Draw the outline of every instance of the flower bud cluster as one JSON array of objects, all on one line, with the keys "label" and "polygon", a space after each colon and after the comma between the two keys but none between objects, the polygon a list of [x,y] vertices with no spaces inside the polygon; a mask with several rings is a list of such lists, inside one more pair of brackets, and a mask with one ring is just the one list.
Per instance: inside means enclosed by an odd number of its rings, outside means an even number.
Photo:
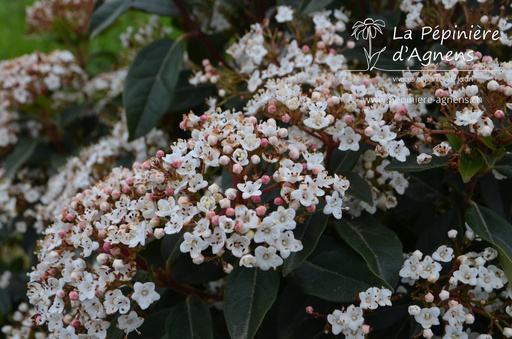
[{"label": "flower bud cluster", "polygon": [[397,194],[402,196],[409,185],[409,181],[402,173],[395,171],[388,171],[384,168],[390,163],[390,160],[378,158],[374,150],[369,149],[364,152],[352,170],[365,179],[371,187],[372,193],[373,203],[369,204],[366,202],[358,200],[349,194],[346,204],[349,208],[349,213],[353,216],[358,218],[363,210],[373,215],[378,209],[384,211],[396,207],[397,203]]},{"label": "flower bud cluster", "polygon": [[[510,303],[512,291],[504,271],[497,266],[498,251],[490,246],[479,252],[458,250],[460,254],[451,247],[442,244],[432,255],[424,255],[419,251],[414,252],[406,259],[402,268],[399,273],[403,282],[416,286],[417,290],[414,294],[422,296],[415,298],[422,302],[423,307],[415,305],[409,307],[409,312],[424,329],[423,334],[424,338],[431,338],[433,334],[431,327],[444,323],[444,331],[447,336],[467,336],[466,331],[474,321],[476,315],[483,315],[500,325],[510,325],[505,319],[509,311],[503,306]],[[455,238],[456,232],[450,230],[449,235]],[[472,235],[472,231],[468,229],[467,235]]]},{"label": "flower bud cluster", "polygon": [[167,26],[163,26],[159,16],[155,15],[151,15],[147,23],[138,27],[128,26],[125,32],[121,33],[119,37],[122,45],[128,52],[128,58],[133,59],[137,52],[141,48],[158,39],[166,37],[172,32],[172,28]]},{"label": "flower bud cluster", "polygon": [[75,57],[69,51],[63,51],[57,50],[48,54],[44,54],[37,52],[17,58],[4,61],[0,63],[0,100],[7,109],[15,109],[23,105],[31,105],[37,97],[41,95],[49,95],[50,99],[64,103],[73,102],[78,98],[68,92],[77,93],[86,80],[86,76],[84,72],[75,62]]},{"label": "flower bud cluster", "polygon": [[[143,303],[135,297],[138,291],[120,290],[121,286],[131,286],[131,281],[137,270],[137,255],[151,237],[159,239],[168,234],[182,233],[184,238],[179,250],[189,254],[194,262],[199,264],[206,260],[224,260],[223,253],[228,251],[245,266],[267,270],[281,265],[290,254],[302,249],[302,243],[294,237],[294,229],[308,214],[325,205],[322,212],[341,219],[343,208],[343,197],[350,184],[344,177],[328,175],[324,167],[324,154],[311,149],[306,140],[289,138],[287,129],[279,127],[274,119],[263,121],[237,113],[217,111],[198,116],[188,114],[180,127],[192,130],[192,139],[175,141],[169,154],[158,151],[155,158],[134,165],[132,170],[118,168],[102,182],[76,195],[56,223],[45,230],[46,236],[40,243],[39,263],[30,275],[29,298],[39,314],[38,323],[47,322],[51,332],[64,331],[69,323],[74,323],[76,332],[92,333],[96,323],[102,330],[107,315],[118,313],[125,315],[137,304],[142,310],[158,297]],[[222,187],[214,180],[221,172],[230,184]],[[129,315],[135,319],[136,313]]]},{"label": "flower bud cluster", "polygon": [[361,302],[359,306],[351,305],[346,308],[341,310],[335,309],[331,314],[327,315],[327,320],[331,327],[331,332],[335,335],[342,333],[347,338],[364,338],[370,331],[370,326],[364,323],[364,310],[373,310],[379,307],[391,306],[391,296],[392,292],[389,289],[372,287],[363,292],[359,292],[359,298]]},{"label": "flower bud cluster", "polygon": [[26,8],[26,22],[31,33],[41,33],[54,32],[57,24],[63,24],[75,34],[85,35],[88,31],[89,25],[89,20],[94,8],[95,0],[38,0]]},{"label": "flower bud cluster", "polygon": [[[512,27],[510,16],[507,17],[504,6],[498,9],[498,4],[491,1],[480,1],[469,11],[464,10],[463,21],[461,25],[461,14],[455,8],[459,2],[458,0],[451,0],[435,1],[429,0],[425,1],[401,0],[400,4],[400,8],[406,15],[405,25],[409,29],[415,29],[428,27],[439,31],[439,36],[452,34],[453,43],[460,44],[467,43],[468,39],[460,38],[457,34],[453,39],[453,34],[459,31],[465,31],[469,33],[478,31],[499,32],[499,40],[492,38],[481,38],[469,39],[472,43],[479,44],[483,42],[490,44],[500,43],[508,46],[512,45],[508,30]],[[431,9],[436,7],[437,15],[432,15]],[[441,28],[438,17],[443,17],[445,24],[441,23]],[[453,23],[458,23],[458,25],[453,25]]]}]

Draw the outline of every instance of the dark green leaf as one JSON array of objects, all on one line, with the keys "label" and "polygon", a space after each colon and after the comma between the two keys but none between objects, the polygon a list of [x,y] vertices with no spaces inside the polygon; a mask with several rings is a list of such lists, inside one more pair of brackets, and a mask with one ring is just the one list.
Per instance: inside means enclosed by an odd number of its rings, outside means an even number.
[{"label": "dark green leaf", "polygon": [[177,9],[172,0],[133,0],[132,8],[133,8],[149,13],[164,16],[179,16],[180,14],[179,10]]},{"label": "dark green leaf", "polygon": [[438,169],[433,169],[432,171],[412,173],[408,176],[409,186],[405,191],[405,196],[406,196],[416,202],[425,203],[431,203],[437,200],[447,199],[447,194],[443,191],[442,182],[437,180],[432,180],[432,177],[442,177],[444,170]]},{"label": "dark green leaf", "polygon": [[206,84],[201,84],[196,86],[190,85],[188,80],[192,73],[190,70],[182,70],[179,75],[178,82],[172,97],[169,111],[172,113],[180,113],[184,112],[188,113],[189,110],[205,103],[205,99],[215,93],[215,86]]},{"label": "dark green leaf", "polygon": [[478,152],[474,152],[471,155],[461,154],[460,158],[459,173],[461,174],[463,182],[465,183],[469,182],[474,175],[478,173],[484,164],[484,160],[482,155]]},{"label": "dark green leaf", "polygon": [[502,217],[506,217],[506,214],[501,193],[500,192],[500,187],[501,183],[496,179],[492,173],[488,173],[477,181],[480,189],[481,196],[486,206],[488,206],[494,211]]},{"label": "dark green leaf", "polygon": [[350,186],[346,193],[360,200],[365,202],[371,206],[373,206],[373,198],[371,188],[367,181],[357,174],[353,172],[340,172],[350,181]]},{"label": "dark green leaf", "polygon": [[140,335],[135,332],[130,333],[129,339],[138,339],[142,338],[147,339],[159,339],[166,335],[166,330],[164,325],[171,311],[171,308],[167,308],[161,310],[146,317],[145,318],[143,324],[138,329]]},{"label": "dark green leaf", "polygon": [[368,268],[364,260],[345,245],[338,250],[330,251],[321,253],[314,257],[311,261],[307,260],[300,266],[294,270],[291,275],[306,294],[319,297],[326,300],[336,302],[350,302],[360,292],[374,286],[382,286],[384,281],[376,277]]},{"label": "dark green leaf", "polygon": [[5,170],[4,177],[12,177],[16,172],[31,156],[39,143],[39,139],[19,139],[18,143],[14,149],[5,159],[4,168],[5,166]]},{"label": "dark green leaf", "polygon": [[509,281],[512,281],[512,225],[489,208],[483,207],[473,203],[466,211],[465,215],[465,219],[469,226],[478,236],[492,244],[495,249],[499,251],[499,260],[504,271]]},{"label": "dark green leaf", "polygon": [[225,291],[225,307],[224,312],[228,330],[232,338],[253,338],[261,323],[265,315],[275,301],[279,287],[279,274],[276,270],[263,271],[259,269],[242,267],[236,266],[228,276]]},{"label": "dark green leaf", "polygon": [[70,106],[63,110],[60,116],[59,127],[63,128],[67,126],[71,123],[77,120],[88,106],[88,102],[83,104],[75,105],[74,106]]},{"label": "dark green leaf", "polygon": [[177,281],[189,284],[200,284],[218,280],[224,277],[225,273],[223,272],[221,264],[213,262],[207,262],[200,265],[194,264],[188,254],[183,254],[174,259],[171,268],[174,276]]},{"label": "dark green leaf", "polygon": [[284,261],[283,276],[285,276],[292,272],[294,269],[301,265],[304,260],[308,257],[315,248],[328,222],[328,216],[321,211],[319,211],[308,216],[304,223],[299,223],[294,231],[295,238],[303,243],[303,249],[300,251],[291,253],[289,257]]},{"label": "dark green leaf", "polygon": [[333,151],[330,163],[329,170],[330,173],[340,174],[340,172],[345,172],[350,171],[353,169],[360,157],[363,149],[361,148],[357,151],[340,151],[338,148]]},{"label": "dark green leaf", "polygon": [[183,59],[183,48],[180,42],[167,39],[161,39],[151,43],[143,48],[137,55],[129,70],[127,77],[123,94],[123,103],[125,107],[130,138],[132,140],[144,135],[152,129],[158,122],[161,117],[169,110]]},{"label": "dark green leaf", "polygon": [[112,0],[103,4],[96,9],[93,13],[91,17],[90,32],[90,39],[92,39],[98,35],[110,26],[115,21],[125,12],[130,8],[131,0]]},{"label": "dark green leaf", "polygon": [[512,153],[507,153],[498,161],[494,167],[494,169],[500,173],[508,178],[512,178]]},{"label": "dark green leaf", "polygon": [[368,215],[364,215],[355,219],[344,218],[335,226],[338,233],[344,241],[363,257],[371,271],[379,278],[383,280],[387,288],[393,290],[399,278],[398,273],[403,262],[403,255],[402,246],[400,241],[395,233],[384,226],[376,219]]},{"label": "dark green leaf", "polygon": [[213,338],[212,329],[212,321],[210,312],[207,305],[198,297],[194,295],[191,295],[181,304],[172,308],[166,321],[166,330],[168,339],[208,339]]},{"label": "dark green leaf", "polygon": [[431,160],[428,164],[418,164],[415,156],[408,156],[405,162],[393,161],[384,168],[389,171],[408,172],[418,172],[433,169],[433,168],[446,167],[447,165],[447,157],[441,157],[433,156]]},{"label": "dark green leaf", "polygon": [[182,253],[179,248],[183,240],[183,234],[176,234],[172,235],[167,235],[163,238],[161,246],[161,250],[162,256],[168,263],[172,264]]},{"label": "dark green leaf", "polygon": [[8,291],[4,289],[0,289],[0,314],[9,314],[9,312],[11,308],[11,300],[10,295]]},{"label": "dark green leaf", "polygon": [[303,1],[300,11],[300,16],[304,16],[313,12],[323,9],[332,3],[335,0],[310,0],[308,1]]},{"label": "dark green leaf", "polygon": [[492,154],[494,153],[489,154],[484,152],[479,149],[476,149],[480,155],[484,159],[485,163],[488,167],[493,167],[497,159],[496,155]]}]

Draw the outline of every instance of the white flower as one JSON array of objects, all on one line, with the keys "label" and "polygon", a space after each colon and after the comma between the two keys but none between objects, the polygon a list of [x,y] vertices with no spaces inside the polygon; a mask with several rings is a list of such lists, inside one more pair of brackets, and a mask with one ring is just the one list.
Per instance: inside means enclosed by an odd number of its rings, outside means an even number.
[{"label": "white flower", "polygon": [[130,302],[128,298],[122,294],[122,291],[118,289],[114,290],[108,291],[105,295],[104,307],[107,314],[112,314],[118,311],[123,314],[127,313],[130,309]]},{"label": "white flower", "polygon": [[243,185],[242,183],[237,184],[237,188],[242,192],[242,198],[244,199],[248,199],[254,196],[261,196],[262,192],[263,191],[259,190],[262,184],[261,180],[257,180],[254,182],[250,181],[246,181]]},{"label": "white flower", "polygon": [[271,246],[270,247],[258,246],[255,251],[255,259],[254,266],[259,267],[260,269],[265,271],[271,268],[275,268],[283,264],[283,260],[280,256],[276,254],[276,248]]},{"label": "white flower", "polygon": [[325,195],[326,204],[323,210],[324,215],[325,214],[331,214],[337,219],[341,219],[342,217],[342,208],[343,202],[342,197],[340,197],[338,192],[334,191],[332,195],[332,196],[327,195],[326,197]]},{"label": "white flower", "polygon": [[98,319],[94,319],[96,320],[91,320],[85,323],[85,326],[88,331],[87,333],[101,339],[106,338],[107,330],[110,326],[110,322]]},{"label": "white flower", "polygon": [[293,20],[293,10],[291,7],[287,6],[278,6],[277,9],[277,13],[275,16],[276,22],[281,23],[291,21]]},{"label": "white flower", "polygon": [[192,259],[196,258],[197,257],[202,253],[200,252],[204,250],[208,247],[208,243],[204,241],[200,236],[194,235],[190,233],[185,233],[184,236],[184,240],[181,244],[180,246],[180,250],[183,254],[184,253],[190,252],[190,255]]},{"label": "white flower", "polygon": [[453,273],[453,277],[454,277],[461,282],[465,284],[468,284],[473,286],[477,285],[477,279],[478,269],[473,267],[471,267],[465,264],[461,265],[460,264],[459,270],[457,270]]},{"label": "white flower", "polygon": [[134,287],[134,292],[131,297],[131,298],[137,302],[142,310],[147,309],[153,301],[156,301],[160,299],[160,295],[155,291],[155,283],[149,282],[143,284],[139,282],[135,282]]},{"label": "white flower", "polygon": [[444,245],[442,245],[432,254],[432,258],[435,260],[443,262],[449,262],[452,260],[453,256],[453,249]]},{"label": "white flower", "polygon": [[419,312],[420,313],[415,315],[415,320],[425,329],[427,329],[434,325],[439,325],[440,323],[438,318],[440,314],[440,309],[437,307],[432,307],[430,308],[424,308]]},{"label": "white flower", "polygon": [[136,312],[135,311],[131,311],[128,315],[121,315],[118,319],[118,321],[119,329],[124,330],[126,334],[136,330],[137,328],[141,326],[144,321],[144,319],[138,316]]}]

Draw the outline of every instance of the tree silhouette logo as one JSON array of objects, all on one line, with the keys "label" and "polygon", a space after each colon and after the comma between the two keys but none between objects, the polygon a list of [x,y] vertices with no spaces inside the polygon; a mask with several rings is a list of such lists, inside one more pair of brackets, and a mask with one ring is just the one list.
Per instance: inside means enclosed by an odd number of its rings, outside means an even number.
[{"label": "tree silhouette logo", "polygon": [[368,40],[369,45],[368,50],[364,47],[365,55],[367,62],[367,69],[364,71],[370,71],[374,69],[377,62],[381,54],[387,48],[385,47],[380,50],[376,52],[372,53],[372,40],[378,35],[376,33],[383,34],[382,29],[385,25],[384,21],[380,19],[375,20],[371,18],[367,18],[363,21],[357,21],[352,27],[353,31],[352,35],[357,41],[361,38],[364,40]]}]

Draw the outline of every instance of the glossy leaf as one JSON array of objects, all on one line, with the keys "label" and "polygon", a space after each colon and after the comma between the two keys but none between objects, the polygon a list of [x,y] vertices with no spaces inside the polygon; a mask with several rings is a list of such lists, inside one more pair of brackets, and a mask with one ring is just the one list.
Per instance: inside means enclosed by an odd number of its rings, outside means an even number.
[{"label": "glossy leaf", "polygon": [[4,165],[5,169],[4,176],[7,177],[12,177],[16,172],[31,156],[35,152],[36,147],[39,143],[39,139],[20,139],[14,149],[5,159]]},{"label": "glossy leaf", "polygon": [[138,329],[140,335],[135,332],[130,333],[129,339],[137,338],[152,339],[159,339],[166,335],[166,327],[161,325],[166,323],[166,321],[172,309],[173,308],[165,308],[149,315],[150,316],[145,317],[143,324]]},{"label": "glossy leaf", "polygon": [[311,260],[304,261],[302,265],[295,269],[291,275],[303,292],[309,295],[316,296],[329,301],[336,302],[349,302],[353,300],[354,296],[370,287],[376,286],[381,287],[384,281],[377,278],[368,268],[364,260],[356,253],[345,247],[340,247],[340,249],[321,253],[316,256]]},{"label": "glossy leaf", "polygon": [[339,174],[342,172],[351,171],[359,159],[362,153],[362,147],[357,151],[340,151],[339,149],[335,149],[332,153],[329,169],[331,173]]},{"label": "glossy leaf", "polygon": [[500,174],[504,175],[508,178],[512,178],[512,153],[507,153],[495,164],[494,169],[500,173]]},{"label": "glossy leaf", "polygon": [[403,262],[403,252],[401,243],[396,234],[384,226],[376,219],[368,215],[364,215],[355,219],[342,218],[335,228],[342,239],[357,252],[361,255],[372,272],[378,277],[384,281],[387,288],[393,290],[399,278],[398,273]]},{"label": "glossy leaf", "polygon": [[373,200],[371,188],[367,181],[357,174],[353,172],[346,171],[340,173],[345,176],[350,182],[350,186],[346,193],[358,199],[363,201],[372,206],[373,204]]},{"label": "glossy leaf", "polygon": [[292,272],[294,269],[301,265],[304,260],[312,253],[316,246],[320,237],[322,234],[328,222],[328,216],[321,211],[309,215],[306,219],[304,223],[297,224],[297,225],[294,231],[294,235],[296,239],[301,241],[303,245],[303,250],[296,252],[292,252],[288,258],[284,261],[283,276],[285,276]]},{"label": "glossy leaf", "polygon": [[182,70],[179,75],[178,82],[172,96],[169,112],[174,113],[180,113],[185,112],[200,105],[205,103],[206,98],[215,93],[215,86],[206,84],[200,84],[196,86],[190,85],[188,80],[192,73],[190,70]]},{"label": "glossy leaf", "polygon": [[130,8],[131,0],[110,0],[112,1],[105,2],[94,11],[91,17],[90,32],[90,39],[92,39],[98,35],[106,29],[111,25],[125,12]]},{"label": "glossy leaf", "polygon": [[140,10],[149,13],[162,16],[179,16],[180,13],[174,4],[172,0],[133,0],[132,8]]},{"label": "glossy leaf", "polygon": [[303,16],[325,8],[326,7],[331,4],[335,0],[310,0],[308,1],[303,1],[300,11],[300,15]]},{"label": "glossy leaf", "polygon": [[509,281],[512,281],[512,225],[496,213],[490,209],[473,203],[466,211],[465,215],[465,219],[471,229],[479,236],[493,245],[493,246],[499,253],[498,257],[502,267]]},{"label": "glossy leaf", "polygon": [[265,315],[275,301],[279,287],[279,273],[274,270],[263,271],[259,269],[242,267],[236,266],[228,276],[225,289],[225,306],[224,313],[229,334],[233,338],[253,338],[255,334],[262,322]]},{"label": "glossy leaf", "polygon": [[210,312],[208,307],[202,299],[194,295],[191,295],[181,304],[172,308],[167,318],[165,328],[166,326],[167,339],[209,339],[213,338],[212,327],[212,321]]},{"label": "glossy leaf", "polygon": [[176,234],[172,235],[167,235],[162,239],[161,248],[161,252],[162,256],[168,263],[172,264],[182,253],[179,248],[183,240],[183,234]]},{"label": "glossy leaf", "polygon": [[477,152],[473,152],[477,154],[466,155],[462,153],[460,157],[459,173],[461,174],[463,182],[466,183],[470,181],[472,177],[478,173],[484,164],[484,160],[482,155]]},{"label": "glossy leaf", "polygon": [[447,157],[442,157],[432,156],[431,161],[427,164],[418,164],[416,155],[407,157],[405,162],[401,162],[396,160],[393,161],[384,168],[389,171],[408,172],[419,172],[429,170],[434,168],[447,167]]},{"label": "glossy leaf", "polygon": [[129,70],[126,80],[123,96],[123,103],[125,107],[130,138],[132,140],[144,135],[157,125],[159,120],[169,109],[171,101],[177,82],[183,58],[183,48],[180,42],[175,42],[168,39],[161,39],[151,43],[143,48],[137,55]]}]

